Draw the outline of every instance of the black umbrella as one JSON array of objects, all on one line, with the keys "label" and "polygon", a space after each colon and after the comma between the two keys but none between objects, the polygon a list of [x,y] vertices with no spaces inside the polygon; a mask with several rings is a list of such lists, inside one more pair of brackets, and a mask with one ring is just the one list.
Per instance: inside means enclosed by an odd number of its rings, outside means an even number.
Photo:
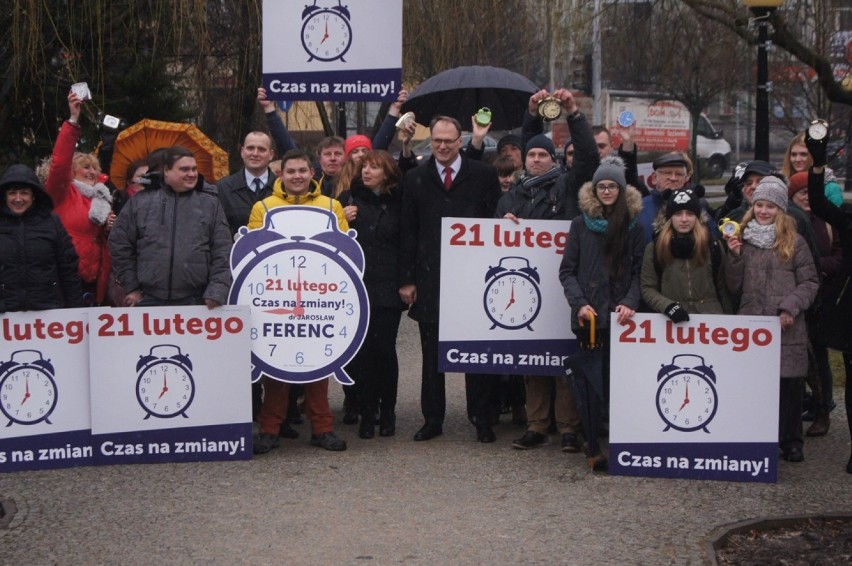
[{"label": "black umbrella", "polygon": [[589,457],[589,465],[594,469],[603,469],[606,465],[606,460],[600,454],[600,446],[598,440],[601,431],[605,399],[603,377],[603,345],[597,338],[595,326],[595,316],[590,320],[589,337],[578,339],[578,350],[569,358],[569,367],[566,371],[575,399],[576,406],[581,419],[586,443],[586,452]]},{"label": "black umbrella", "polygon": [[434,116],[445,115],[457,118],[465,130],[469,128],[471,116],[481,107],[488,107],[492,113],[492,128],[496,130],[507,130],[520,126],[531,95],[539,90],[535,84],[522,75],[503,68],[484,66],[467,66],[449,69],[431,77],[419,85],[403,106],[402,110],[414,112],[418,123],[428,125]]}]

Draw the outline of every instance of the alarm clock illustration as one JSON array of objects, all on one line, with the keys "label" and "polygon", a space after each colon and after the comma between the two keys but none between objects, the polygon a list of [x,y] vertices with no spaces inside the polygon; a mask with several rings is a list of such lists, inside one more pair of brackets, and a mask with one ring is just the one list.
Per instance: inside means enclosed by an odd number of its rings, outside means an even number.
[{"label": "alarm clock illustration", "polygon": [[339,0],[337,6],[330,7],[318,7],[315,0],[313,5],[306,6],[302,14],[303,23],[301,31],[301,40],[304,49],[309,56],[308,62],[315,59],[325,62],[339,60],[346,62],[343,58],[351,46],[352,38],[351,16],[347,6],[343,6]]},{"label": "alarm clock illustration", "polygon": [[145,420],[152,416],[160,418],[172,418],[179,415],[189,418],[186,412],[193,401],[195,394],[195,383],[192,374],[192,364],[188,356],[182,353],[178,346],[170,344],[161,344],[152,347],[147,355],[141,355],[136,367],[137,374],[136,391],[137,401],[146,413]]},{"label": "alarm clock illustration", "polygon": [[[249,231],[244,226],[232,250],[231,263],[234,279],[229,298],[229,304],[252,305],[252,378],[255,382],[263,374],[288,383],[307,383],[333,376],[342,384],[353,384],[352,378],[342,369],[355,355],[364,341],[369,320],[369,302],[363,281],[364,255],[352,229],[347,233],[340,232],[334,212],[317,207],[285,206],[267,211],[263,228]],[[288,236],[276,230],[276,225],[292,232]]]},{"label": "alarm clock illustration", "polygon": [[[715,416],[718,405],[718,397],[716,389],[716,376],[711,366],[706,365],[702,356],[691,354],[680,354],[674,356],[671,364],[663,365],[657,375],[659,383],[656,396],[657,411],[666,425],[664,432],[671,428],[684,432],[701,430],[709,434],[707,427]],[[694,358],[692,367],[688,367],[689,358]]]},{"label": "alarm clock illustration", "polygon": [[40,351],[27,349],[13,352],[9,361],[0,363],[0,411],[10,420],[6,426],[10,426],[14,423],[25,425],[32,425],[42,422],[51,424],[49,417],[56,407],[58,395],[54,368],[49,360],[45,360]]},{"label": "alarm clock illustration", "polygon": [[[540,277],[536,268],[531,266],[526,258],[515,256],[501,258],[497,266],[489,268],[485,277],[486,285],[483,297],[483,304],[486,314],[493,324],[490,329],[498,327],[513,330],[525,327],[532,331],[531,325],[538,315],[541,309]],[[513,261],[523,267],[515,268],[504,267],[504,262]]]}]

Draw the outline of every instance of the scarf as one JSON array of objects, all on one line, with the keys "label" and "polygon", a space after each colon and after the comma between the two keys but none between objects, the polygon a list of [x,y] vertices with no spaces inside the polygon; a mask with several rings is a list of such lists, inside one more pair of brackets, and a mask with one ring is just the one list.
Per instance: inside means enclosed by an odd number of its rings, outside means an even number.
[{"label": "scarf", "polygon": [[608,220],[601,217],[590,217],[587,213],[583,213],[584,222],[588,228],[594,232],[604,234],[606,233],[608,226]]},{"label": "scarf", "polygon": [[104,225],[111,211],[112,198],[109,190],[103,183],[97,183],[93,186],[75,179],[71,182],[80,193],[91,201],[88,217],[90,221],[99,226]]},{"label": "scarf", "polygon": [[[584,212],[583,215],[584,222],[588,228],[594,232],[605,234],[608,228],[608,220],[601,217],[592,217]],[[638,216],[631,219],[629,225],[629,229],[633,229],[638,221]]]},{"label": "scarf", "polygon": [[764,225],[760,225],[756,219],[752,219],[746,226],[743,232],[743,239],[756,247],[762,249],[768,249],[774,246],[776,239],[776,229],[775,224]]},{"label": "scarf", "polygon": [[536,189],[549,182],[556,180],[562,173],[559,166],[554,166],[551,170],[541,175],[533,177],[525,177],[521,182],[523,189],[535,192]]},{"label": "scarf", "polygon": [[671,239],[670,246],[670,251],[675,258],[682,259],[689,259],[692,255],[694,250],[695,244],[694,236],[692,234],[685,236],[676,236]]}]

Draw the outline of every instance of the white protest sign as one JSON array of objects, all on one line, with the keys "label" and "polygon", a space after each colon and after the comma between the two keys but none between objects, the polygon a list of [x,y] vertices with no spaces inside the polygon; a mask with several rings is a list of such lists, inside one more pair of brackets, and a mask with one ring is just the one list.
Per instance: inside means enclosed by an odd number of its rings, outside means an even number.
[{"label": "white protest sign", "polygon": [[402,0],[361,0],[344,3],[340,0],[317,0],[307,4],[302,0],[263,0],[263,84],[272,100],[370,101],[395,100],[401,87],[402,47]]},{"label": "white protest sign", "polygon": [[778,409],[780,370],[780,326],[778,317],[714,315],[691,315],[688,322],[675,324],[662,314],[637,314],[622,327],[612,314],[610,430],[610,471],[614,474],[661,477],[761,482],[777,481]]},{"label": "white protest sign", "polygon": [[238,306],[225,306],[210,310],[203,306],[113,309],[91,309],[90,324],[91,405],[93,446],[97,463],[127,463],[249,459],[251,455],[250,349],[248,331],[248,308]]},{"label": "white protest sign", "polygon": [[443,218],[442,223],[441,279],[439,341],[439,366],[442,371],[480,373],[561,375],[568,355],[577,347],[570,329],[570,311],[558,275],[570,225],[569,221],[541,220],[522,220],[517,224],[505,219]]},{"label": "white protest sign", "polygon": [[0,318],[0,423],[0,472],[66,467],[92,464],[89,402],[87,309],[66,309],[2,314]]}]

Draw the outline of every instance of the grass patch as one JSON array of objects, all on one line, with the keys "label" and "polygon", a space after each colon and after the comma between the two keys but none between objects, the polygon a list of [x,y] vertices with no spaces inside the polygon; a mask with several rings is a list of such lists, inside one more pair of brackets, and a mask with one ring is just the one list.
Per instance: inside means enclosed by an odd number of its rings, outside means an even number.
[{"label": "grass patch", "polygon": [[833,381],[835,387],[839,387],[845,385],[846,374],[842,354],[841,352],[833,350],[829,350],[829,361],[832,373]]}]

